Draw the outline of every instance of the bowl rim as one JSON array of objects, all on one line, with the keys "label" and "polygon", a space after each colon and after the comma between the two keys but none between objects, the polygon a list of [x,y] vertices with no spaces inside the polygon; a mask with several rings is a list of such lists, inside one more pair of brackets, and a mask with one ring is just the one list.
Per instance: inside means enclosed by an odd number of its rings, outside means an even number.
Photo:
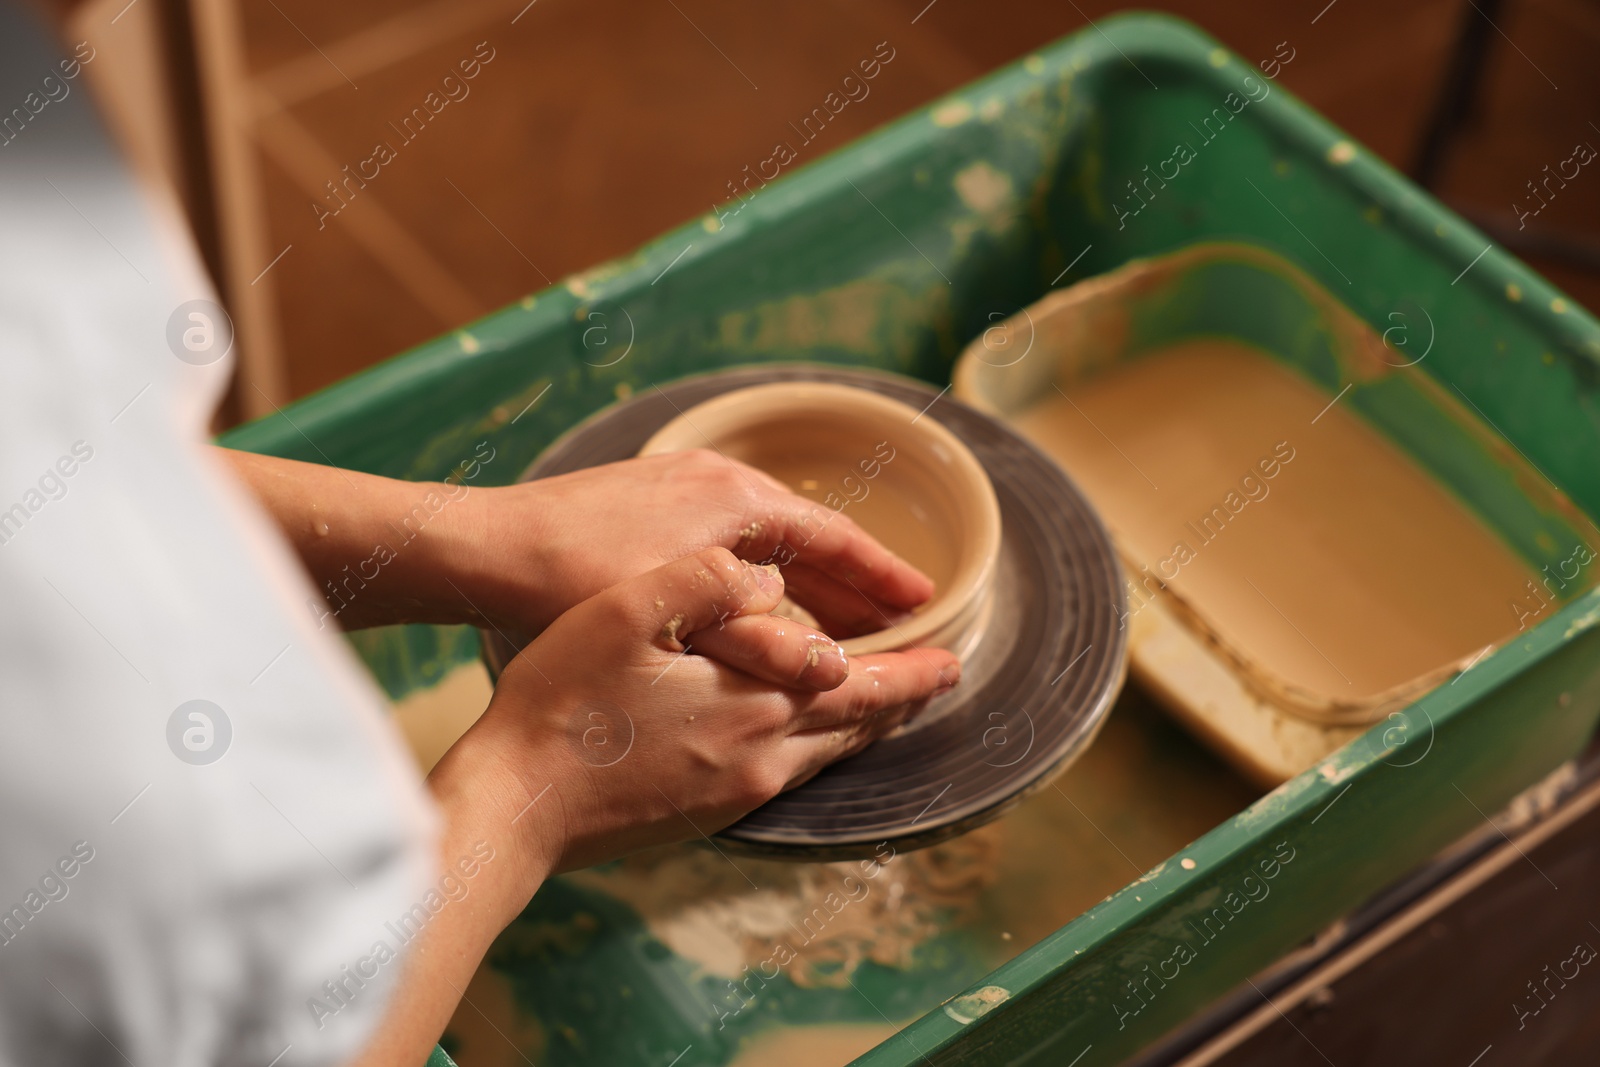
[{"label": "bowl rim", "polygon": [[[967,509],[974,535],[958,547],[954,575],[918,612],[877,630],[837,641],[847,655],[856,656],[924,646],[929,638],[969,615],[978,615],[989,592],[1001,545],[1000,508],[991,480],[971,450],[926,410],[918,412],[902,402],[858,387],[831,382],[774,382],[743,387],[713,397],[680,412],[653,434],[638,451],[640,457],[710,446],[720,452],[717,442],[725,433],[742,431],[766,422],[814,413],[836,418],[843,412],[860,412],[864,427],[871,428],[873,419],[901,419],[922,442],[930,465],[954,472],[960,480],[953,490],[958,507]],[[847,514],[848,504],[832,513]]]}]

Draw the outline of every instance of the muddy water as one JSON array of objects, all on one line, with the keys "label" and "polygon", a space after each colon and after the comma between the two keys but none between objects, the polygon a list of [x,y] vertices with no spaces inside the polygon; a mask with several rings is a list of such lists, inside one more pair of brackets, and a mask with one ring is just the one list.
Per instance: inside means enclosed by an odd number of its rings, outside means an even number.
[{"label": "muddy water", "polygon": [[1275,678],[1327,700],[1356,700],[1380,693],[1505,638],[1516,626],[1508,604],[1517,599],[1534,573],[1458,501],[1356,415],[1279,363],[1245,346],[1222,340],[1193,341],[1133,360],[1043,401],[1016,420],[1018,428],[1052,455],[1086,491],[1133,560],[1130,608],[1175,592],[1220,636]]}]

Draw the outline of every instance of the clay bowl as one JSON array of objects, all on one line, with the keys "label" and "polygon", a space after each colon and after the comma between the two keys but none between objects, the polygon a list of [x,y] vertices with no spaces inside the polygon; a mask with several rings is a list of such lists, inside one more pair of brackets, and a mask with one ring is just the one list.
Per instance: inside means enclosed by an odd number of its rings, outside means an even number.
[{"label": "clay bowl", "polygon": [[[736,389],[685,410],[655,433],[638,453],[645,456],[705,447],[764,471],[814,503],[815,531],[844,514],[935,581],[935,596],[908,616],[884,617],[881,629],[839,641],[850,656],[918,647],[944,647],[963,659],[980,640],[993,610],[995,566],[1001,547],[1001,512],[990,479],[969,448],[933,418],[887,396],[852,386],[823,382],[786,382]],[[786,601],[776,613],[810,623],[814,621]],[[788,546],[805,559],[803,543]]]}]

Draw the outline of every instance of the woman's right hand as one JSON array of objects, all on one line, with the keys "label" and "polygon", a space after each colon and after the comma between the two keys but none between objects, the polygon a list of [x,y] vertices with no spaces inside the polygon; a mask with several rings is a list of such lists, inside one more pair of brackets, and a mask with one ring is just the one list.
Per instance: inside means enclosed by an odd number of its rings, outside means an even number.
[{"label": "woman's right hand", "polygon": [[960,664],[945,651],[919,650],[846,660],[838,645],[816,631],[767,614],[783,598],[784,582],[775,569],[743,562],[724,548],[709,548],[614,585],[563,613],[506,668],[485,713],[436,766],[428,781],[445,820],[439,849],[442,867],[464,891],[438,904],[409,957],[389,1014],[359,1067],[418,1061],[441,1033],[494,938],[522,911],[545,877],[657,844],[704,837],[898,725],[928,696],[959,681]]},{"label": "woman's right hand", "polygon": [[480,809],[489,790],[498,791],[499,816],[509,821],[529,865],[527,895],[507,904],[520,910],[544,875],[586,866],[656,844],[698,838],[715,832],[836,760],[857,752],[919,710],[924,699],[957,683],[961,665],[948,651],[919,649],[847,660],[837,644],[815,630],[766,614],[782,600],[785,584],[775,568],[744,563],[727,550],[713,547],[618,584],[565,612],[503,672],[488,710],[434,771],[434,789],[448,807],[452,795],[469,790]]}]

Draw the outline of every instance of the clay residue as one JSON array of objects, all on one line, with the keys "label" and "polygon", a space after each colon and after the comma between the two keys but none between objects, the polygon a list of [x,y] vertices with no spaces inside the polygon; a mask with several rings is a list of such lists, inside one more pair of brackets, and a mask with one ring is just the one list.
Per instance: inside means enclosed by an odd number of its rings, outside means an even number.
[{"label": "clay residue", "polygon": [[820,864],[796,864],[726,856],[696,845],[671,846],[636,855],[605,868],[582,871],[568,876],[573,882],[623,901],[639,913],[654,936],[708,973],[732,979],[759,968],[778,969],[799,987],[845,987],[859,965],[869,960],[886,967],[909,969],[916,948],[942,931],[971,918],[981,893],[994,881],[1000,849],[1000,825],[991,825],[939,846],[911,853],[879,852],[888,862],[870,860]]},{"label": "clay residue", "polygon": [[668,641],[678,641],[678,632],[686,618],[684,614],[680,613],[675,615],[665,623],[661,631],[662,638]]},{"label": "clay residue", "polygon": [[1545,777],[1511,799],[1504,810],[1496,816],[1495,825],[1501,829],[1525,827],[1540,819],[1547,817],[1579,782],[1577,767],[1573,761],[1566,761]]},{"label": "clay residue", "polygon": [[1569,640],[1600,622],[1600,596],[1590,595],[1596,601],[1595,605],[1571,621],[1568,626],[1563,636],[1563,640]]},{"label": "clay residue", "polygon": [[974,109],[966,100],[952,99],[941,103],[934,107],[931,113],[931,118],[934,124],[942,128],[950,128],[969,121],[973,117]]},{"label": "clay residue", "polygon": [[1010,998],[1010,992],[1002,987],[990,985],[982,987],[970,993],[955,997],[944,1005],[944,1011],[951,1018],[962,1025],[970,1024],[985,1015]]},{"label": "clay residue", "polygon": [[749,309],[729,312],[718,320],[718,348],[738,353],[783,352],[827,347],[878,357],[885,351],[902,351],[912,344],[914,332],[929,313],[922,296],[908,293],[901,287],[879,279],[862,278],[840,286],[763,303]]},{"label": "clay residue", "polygon": [[994,232],[1002,230],[1015,213],[1015,198],[1011,178],[985,161],[980,160],[957,173],[954,179],[954,186],[963,204],[984,220],[984,225]]}]

